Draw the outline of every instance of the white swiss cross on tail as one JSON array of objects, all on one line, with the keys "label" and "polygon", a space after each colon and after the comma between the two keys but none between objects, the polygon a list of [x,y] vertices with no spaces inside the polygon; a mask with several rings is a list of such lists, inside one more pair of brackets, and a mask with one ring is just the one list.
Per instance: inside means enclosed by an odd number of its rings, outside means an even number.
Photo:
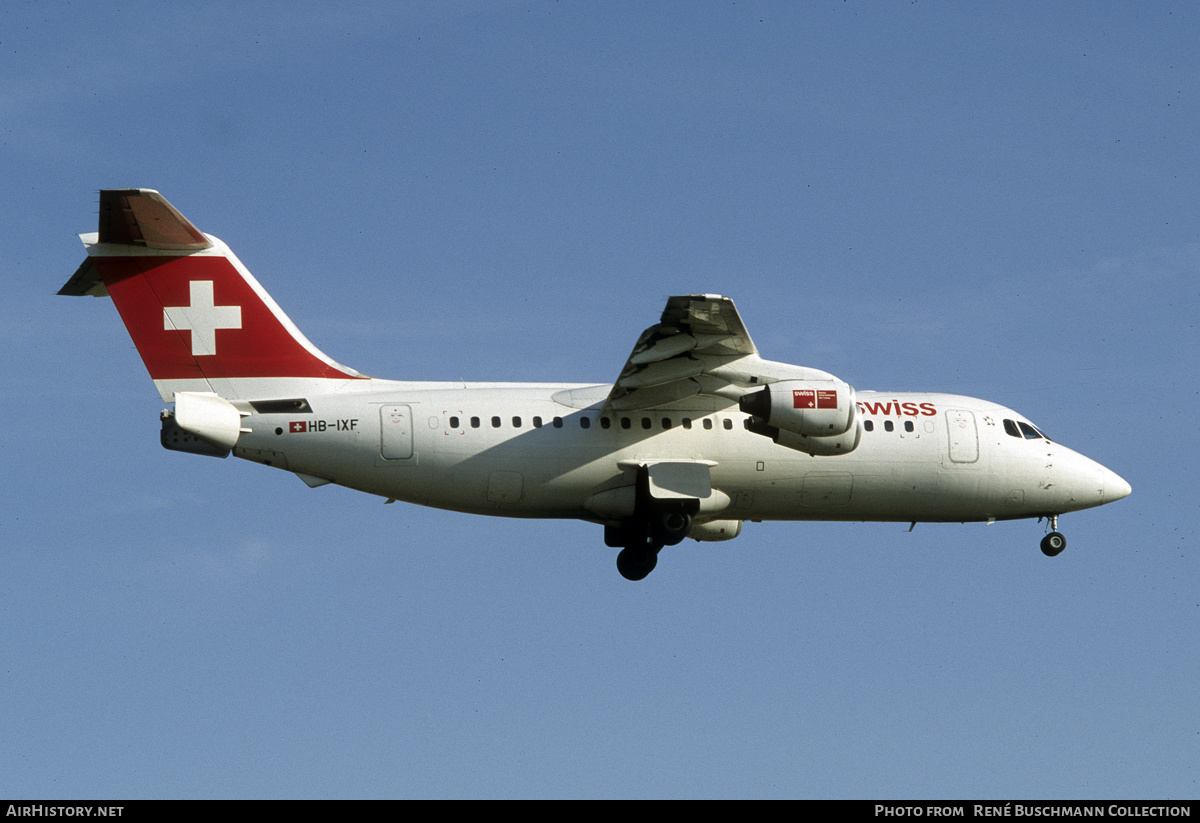
[{"label": "white swiss cross on tail", "polygon": [[178,307],[163,307],[164,330],[189,330],[191,334],[191,350],[193,355],[216,355],[216,329],[242,329],[241,306],[215,306],[213,281],[190,281],[190,306]]}]

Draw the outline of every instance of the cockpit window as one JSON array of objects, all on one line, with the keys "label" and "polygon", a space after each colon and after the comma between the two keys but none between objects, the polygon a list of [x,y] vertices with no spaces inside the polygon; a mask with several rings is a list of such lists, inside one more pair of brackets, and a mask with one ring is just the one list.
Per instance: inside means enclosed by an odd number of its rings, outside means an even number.
[{"label": "cockpit window", "polygon": [[1019,426],[1023,435],[1027,439],[1048,439],[1040,431],[1030,424],[1023,422],[1019,422]]},{"label": "cockpit window", "polygon": [[1006,433],[1011,436],[1026,439],[1040,439],[1051,440],[1031,424],[1021,421],[1016,421],[1009,419],[1003,419],[1003,425]]}]

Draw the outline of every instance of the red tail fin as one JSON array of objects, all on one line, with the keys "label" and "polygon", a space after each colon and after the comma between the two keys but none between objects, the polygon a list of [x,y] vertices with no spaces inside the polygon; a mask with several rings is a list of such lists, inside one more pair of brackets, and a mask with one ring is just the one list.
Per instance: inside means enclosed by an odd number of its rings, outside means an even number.
[{"label": "red tail fin", "polygon": [[99,233],[82,236],[89,257],[59,294],[110,295],[163,399],[171,402],[175,391],[212,391],[230,399],[261,398],[335,389],[333,384],[364,377],[322,354],[298,330],[223,242],[200,232],[154,190],[102,190]]}]

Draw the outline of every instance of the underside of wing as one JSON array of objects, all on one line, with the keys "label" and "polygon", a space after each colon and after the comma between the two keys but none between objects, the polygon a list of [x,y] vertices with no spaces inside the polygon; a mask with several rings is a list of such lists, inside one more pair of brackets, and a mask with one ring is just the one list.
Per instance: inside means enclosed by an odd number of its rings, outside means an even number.
[{"label": "underside of wing", "polygon": [[616,410],[648,409],[668,405],[699,394],[718,395],[734,402],[744,390],[742,386],[747,377],[743,369],[729,369],[732,364],[749,359],[757,360],[757,351],[732,301],[726,297],[714,295],[686,295],[670,297],[659,322],[642,333],[605,403],[606,408]]}]

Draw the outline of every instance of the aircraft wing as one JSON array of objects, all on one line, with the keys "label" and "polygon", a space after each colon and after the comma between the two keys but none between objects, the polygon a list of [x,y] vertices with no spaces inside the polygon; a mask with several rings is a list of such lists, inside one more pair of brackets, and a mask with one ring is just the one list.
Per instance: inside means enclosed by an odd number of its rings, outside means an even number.
[{"label": "aircraft wing", "polygon": [[620,410],[652,409],[699,394],[717,394],[734,401],[746,388],[745,370],[728,368],[730,364],[745,358],[758,362],[757,351],[732,301],[726,297],[714,295],[685,295],[670,297],[659,322],[642,333],[605,402],[605,409]]}]

